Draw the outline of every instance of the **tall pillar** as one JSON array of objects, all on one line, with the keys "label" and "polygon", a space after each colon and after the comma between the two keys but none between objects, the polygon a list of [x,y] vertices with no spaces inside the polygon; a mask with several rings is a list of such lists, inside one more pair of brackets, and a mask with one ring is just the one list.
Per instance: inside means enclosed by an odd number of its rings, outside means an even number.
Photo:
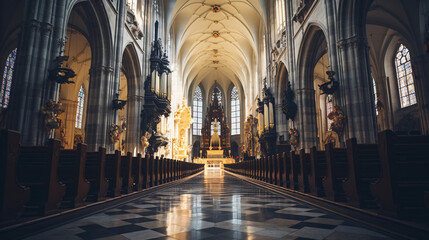
[{"label": "tall pillar", "polygon": [[375,143],[376,139],[376,119],[372,80],[370,71],[369,54],[366,38],[359,36],[355,36],[350,38],[340,40],[338,44],[340,56],[340,60],[343,76],[339,79],[340,85],[339,90],[343,95],[343,109],[346,119],[344,134],[344,139],[352,138],[356,138],[359,143]]},{"label": "tall pillar", "polygon": [[65,6],[64,1],[47,0],[43,1],[31,1],[27,0],[24,5],[25,11],[18,47],[18,54],[12,89],[13,89],[10,107],[10,116],[8,125],[13,129],[21,132],[21,143],[28,145],[41,145],[45,143],[47,137],[47,133],[44,127],[44,120],[40,111],[41,106],[50,98],[47,90],[47,86],[55,86],[55,83],[51,83],[48,77],[48,69],[52,66],[53,62],[52,52],[57,52],[59,48],[53,37],[53,33],[64,24],[60,21],[65,11]]},{"label": "tall pillar", "polygon": [[89,89],[87,105],[86,126],[85,125],[86,133],[86,141],[89,151],[96,151],[100,146],[105,147],[110,151],[114,151],[114,145],[110,142],[109,133],[110,125],[115,122],[110,119],[114,119],[115,115],[115,110],[113,110],[111,102],[114,98],[113,68],[104,66],[92,67],[90,71]]},{"label": "tall pillar", "polygon": [[302,89],[297,89],[296,92],[297,105],[299,106],[298,111],[295,122],[298,123],[293,127],[298,130],[299,138],[299,148],[309,149],[310,148],[317,145],[317,125],[316,121],[317,119],[315,105],[315,90],[310,88],[304,88]]},{"label": "tall pillar", "polygon": [[133,95],[135,96],[128,96],[127,103],[128,114],[127,115],[127,130],[126,149],[130,152],[134,154],[134,149],[136,153],[142,153],[143,155],[143,150],[141,144],[140,138],[142,137],[141,134],[140,124],[141,120],[141,114],[143,103],[143,96]]},{"label": "tall pillar", "polygon": [[429,65],[429,53],[422,53],[421,55],[412,57],[412,64],[415,71],[414,74],[415,78],[416,92],[417,98],[420,115],[421,126],[423,134],[429,134],[429,84],[427,80],[429,77],[429,70],[427,66]]}]

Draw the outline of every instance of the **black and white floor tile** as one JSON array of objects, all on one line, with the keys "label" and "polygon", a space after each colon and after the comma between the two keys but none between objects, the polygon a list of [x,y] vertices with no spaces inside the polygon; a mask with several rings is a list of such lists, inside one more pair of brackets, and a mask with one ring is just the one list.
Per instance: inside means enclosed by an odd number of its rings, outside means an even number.
[{"label": "black and white floor tile", "polygon": [[332,214],[304,204],[272,193],[240,180],[219,170],[207,170],[203,173],[181,184],[157,192],[121,206],[62,226],[40,234],[27,238],[27,240],[51,240],[55,239],[68,240],[130,240],[153,239],[293,239],[299,240],[312,239],[345,240],[385,240],[390,238],[384,235]]}]

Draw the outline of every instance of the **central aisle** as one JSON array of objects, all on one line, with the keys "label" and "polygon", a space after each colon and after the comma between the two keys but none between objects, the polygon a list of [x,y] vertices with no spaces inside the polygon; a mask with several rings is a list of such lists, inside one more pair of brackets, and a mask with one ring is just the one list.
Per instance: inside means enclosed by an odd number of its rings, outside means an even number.
[{"label": "central aisle", "polygon": [[75,239],[107,239],[111,240],[142,239],[344,239],[351,240],[388,239],[381,234],[360,227],[342,218],[308,206],[287,198],[279,196],[242,181],[218,169],[211,169],[183,183],[164,189],[135,201],[129,203],[40,234],[27,239],[60,239],[64,240]]}]

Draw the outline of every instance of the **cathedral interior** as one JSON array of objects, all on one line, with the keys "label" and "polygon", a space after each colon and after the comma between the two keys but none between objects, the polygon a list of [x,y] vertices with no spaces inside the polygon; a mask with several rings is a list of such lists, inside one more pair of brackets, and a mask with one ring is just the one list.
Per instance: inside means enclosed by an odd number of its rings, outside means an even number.
[{"label": "cathedral interior", "polygon": [[339,240],[428,239],[429,231],[429,1],[423,0],[35,0],[2,1],[0,12],[0,62],[4,67],[0,88],[0,239],[52,240],[61,239],[108,240],[161,239],[318,239]]}]

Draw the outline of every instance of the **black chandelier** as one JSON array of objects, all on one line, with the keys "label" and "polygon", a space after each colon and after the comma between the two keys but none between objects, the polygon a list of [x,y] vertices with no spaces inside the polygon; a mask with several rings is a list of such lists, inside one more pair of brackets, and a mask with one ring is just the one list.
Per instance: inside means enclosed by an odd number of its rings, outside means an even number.
[{"label": "black chandelier", "polygon": [[147,77],[145,83],[145,88],[144,103],[142,113],[141,131],[143,136],[148,135],[150,136],[149,141],[148,153],[151,155],[158,151],[158,147],[167,145],[169,140],[157,132],[157,126],[160,122],[162,116],[168,117],[171,112],[171,108],[170,103],[171,99],[171,87],[172,81],[171,79],[172,73],[169,67],[169,61],[165,52],[163,52],[161,39],[158,36],[158,20],[155,23],[155,39],[152,44],[150,60],[150,72]]}]

